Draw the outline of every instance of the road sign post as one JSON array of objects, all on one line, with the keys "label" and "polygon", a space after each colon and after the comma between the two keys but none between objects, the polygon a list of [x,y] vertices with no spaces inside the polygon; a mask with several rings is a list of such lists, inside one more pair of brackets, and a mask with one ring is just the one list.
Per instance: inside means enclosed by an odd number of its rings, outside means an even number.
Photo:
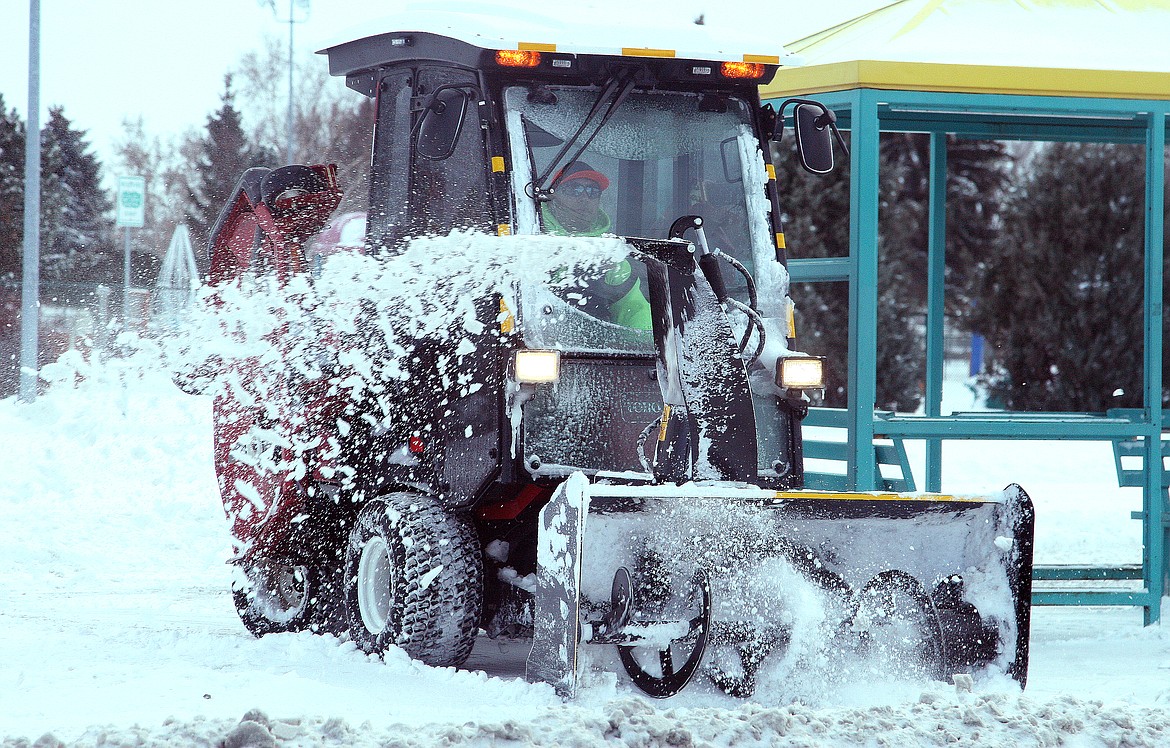
[{"label": "road sign post", "polygon": [[116,210],[116,225],[123,228],[124,240],[124,255],[123,324],[128,326],[130,322],[131,306],[130,298],[131,280],[131,259],[130,228],[142,228],[145,222],[145,179],[140,176],[123,176],[118,178],[118,190]]}]

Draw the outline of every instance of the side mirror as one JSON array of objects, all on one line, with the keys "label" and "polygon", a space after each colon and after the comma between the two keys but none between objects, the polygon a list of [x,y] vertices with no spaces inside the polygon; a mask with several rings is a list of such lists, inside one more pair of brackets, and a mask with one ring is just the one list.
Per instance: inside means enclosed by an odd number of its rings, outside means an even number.
[{"label": "side mirror", "polygon": [[420,115],[416,147],[418,155],[422,158],[430,160],[444,160],[452,155],[467,112],[469,97],[468,91],[456,88],[444,88],[435,94]]},{"label": "side mirror", "polygon": [[802,103],[798,103],[794,110],[796,142],[803,169],[815,174],[825,174],[831,172],[834,167],[833,138],[832,126],[836,119],[835,114],[831,111],[818,106]]}]

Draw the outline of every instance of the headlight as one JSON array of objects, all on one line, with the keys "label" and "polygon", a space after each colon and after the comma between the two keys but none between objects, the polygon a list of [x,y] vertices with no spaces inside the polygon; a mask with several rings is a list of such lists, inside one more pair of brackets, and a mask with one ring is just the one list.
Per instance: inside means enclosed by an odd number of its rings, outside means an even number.
[{"label": "headlight", "polygon": [[824,389],[823,358],[815,357],[785,357],[779,359],[777,369],[777,385],[784,389]]},{"label": "headlight", "polygon": [[554,382],[559,379],[559,366],[560,352],[550,350],[521,350],[516,352],[513,361],[513,375],[516,381],[522,383],[537,383]]}]

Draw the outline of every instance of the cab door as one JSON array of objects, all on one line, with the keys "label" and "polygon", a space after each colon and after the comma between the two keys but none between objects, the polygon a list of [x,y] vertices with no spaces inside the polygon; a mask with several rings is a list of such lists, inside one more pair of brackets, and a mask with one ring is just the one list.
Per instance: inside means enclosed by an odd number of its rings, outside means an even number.
[{"label": "cab door", "polygon": [[[494,234],[486,143],[488,132],[481,120],[478,75],[473,71],[449,65],[413,64],[392,69],[383,76],[378,93],[378,125],[376,129],[369,218],[369,244],[373,251],[396,252],[414,237],[443,236],[462,229]],[[474,305],[483,333],[473,334],[463,327],[412,342],[412,355],[399,363],[409,376],[383,395],[394,400],[388,429],[391,452],[413,442],[418,450],[417,464],[381,466],[392,484],[425,485],[446,505],[460,508],[473,502],[498,472],[503,364],[499,343],[491,333],[499,307],[479,298]],[[436,300],[440,305],[455,309],[458,298]],[[475,352],[461,355],[459,349],[467,341]]]}]

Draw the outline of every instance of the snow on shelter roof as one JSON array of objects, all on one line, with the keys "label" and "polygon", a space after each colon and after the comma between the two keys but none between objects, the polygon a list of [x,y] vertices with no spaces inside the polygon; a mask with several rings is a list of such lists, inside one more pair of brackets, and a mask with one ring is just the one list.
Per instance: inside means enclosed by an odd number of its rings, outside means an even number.
[{"label": "snow on shelter roof", "polygon": [[635,18],[598,17],[597,12],[587,15],[553,17],[529,10],[476,2],[426,2],[409,4],[403,11],[379,21],[367,23],[326,45],[327,52],[345,44],[393,33],[411,32],[430,33],[455,39],[482,49],[520,49],[577,54],[592,54],[643,57],[669,57],[718,61],[755,62],[789,65],[799,64],[799,60],[768,34],[737,29],[662,22],[640,25]]},{"label": "snow on shelter roof", "polygon": [[1170,3],[1165,0],[898,0],[857,18],[785,45],[804,59],[806,67],[779,71],[775,79],[760,92],[765,99],[799,91],[807,93],[862,88],[979,93],[997,93],[1170,100]]}]

